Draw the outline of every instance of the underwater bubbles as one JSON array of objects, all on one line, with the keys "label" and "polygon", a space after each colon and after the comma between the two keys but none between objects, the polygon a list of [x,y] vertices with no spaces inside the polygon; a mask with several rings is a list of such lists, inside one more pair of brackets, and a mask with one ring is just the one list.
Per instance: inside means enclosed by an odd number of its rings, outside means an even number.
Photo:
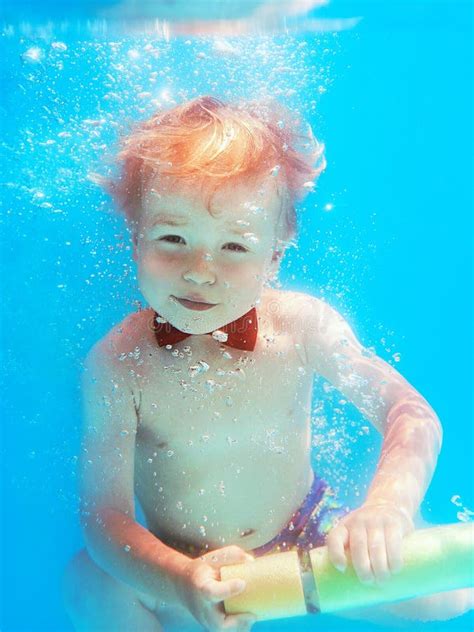
[{"label": "underwater bubbles", "polygon": [[450,500],[453,505],[460,509],[456,514],[457,519],[462,522],[468,522],[472,521],[472,517],[474,516],[474,512],[468,508],[464,506],[460,496],[458,495],[453,495]]},{"label": "underwater bubbles", "polygon": [[44,52],[40,47],[34,46],[25,51],[21,56],[21,57],[24,62],[28,62],[34,64],[42,61],[44,57]]}]

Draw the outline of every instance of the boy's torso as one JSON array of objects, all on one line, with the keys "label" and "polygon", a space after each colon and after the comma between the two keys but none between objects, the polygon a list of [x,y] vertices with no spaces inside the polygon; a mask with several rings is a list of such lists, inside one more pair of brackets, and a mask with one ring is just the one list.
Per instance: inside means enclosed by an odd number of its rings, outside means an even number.
[{"label": "boy's torso", "polygon": [[[172,346],[182,354],[175,357],[169,349],[158,347],[150,326],[154,310],[146,309],[126,319],[121,325],[135,351],[133,366],[134,381],[132,386],[137,407],[138,424],[135,459],[135,489],[151,532],[164,541],[186,550],[186,544],[210,550],[234,543],[248,550],[266,543],[278,533],[301,503],[311,486],[312,472],[310,461],[310,413],[313,375],[306,367],[302,336],[291,313],[292,293],[269,289],[264,292],[257,310],[259,321],[258,341],[254,351],[248,352],[221,345],[209,335],[191,336]],[[190,370],[202,360],[209,365],[208,370],[191,377]],[[182,350],[190,347],[192,356]],[[133,332],[125,331],[133,325]]]}]

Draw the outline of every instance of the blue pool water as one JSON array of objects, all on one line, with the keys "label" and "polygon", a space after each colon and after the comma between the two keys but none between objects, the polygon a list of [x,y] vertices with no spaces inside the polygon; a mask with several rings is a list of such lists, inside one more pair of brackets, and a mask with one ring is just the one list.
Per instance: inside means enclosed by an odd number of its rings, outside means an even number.
[{"label": "blue pool water", "polygon": [[[2,362],[2,604],[1,631],[64,631],[72,629],[60,604],[59,577],[66,562],[82,545],[77,512],[76,474],[80,421],[78,378],[81,360],[94,342],[141,303],[123,219],[113,214],[110,200],[94,185],[90,173],[106,171],[118,132],[132,121],[149,115],[154,103],[169,104],[206,93],[226,99],[273,95],[304,115],[326,147],[328,165],[316,188],[299,208],[300,240],[287,254],[280,276],[282,286],[323,296],[346,316],[361,341],[395,366],[432,404],[444,426],[444,443],[434,478],[422,506],[423,518],[434,524],[471,520],[474,507],[472,476],[473,375],[472,354],[472,10],[469,2],[335,2],[311,13],[313,21],[279,20],[275,32],[256,32],[236,38],[193,35],[175,37],[162,27],[128,30],[111,19],[86,20],[93,3],[78,4],[67,20],[61,3],[26,4],[6,2],[1,31],[2,112],[1,175],[3,205],[1,210]],[[338,409],[337,396],[315,380],[314,464],[348,502],[360,503],[374,469],[381,440],[354,408]],[[376,626],[324,616],[257,624],[254,630],[382,630]],[[410,630],[472,630],[471,615],[443,623],[413,624]]]}]

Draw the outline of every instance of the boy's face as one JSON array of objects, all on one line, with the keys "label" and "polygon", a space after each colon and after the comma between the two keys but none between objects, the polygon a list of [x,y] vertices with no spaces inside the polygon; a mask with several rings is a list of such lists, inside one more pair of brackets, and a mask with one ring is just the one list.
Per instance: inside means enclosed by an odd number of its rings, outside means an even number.
[{"label": "boy's face", "polygon": [[[169,182],[165,187],[161,179],[155,191],[152,184],[143,195],[142,207],[134,250],[140,289],[150,306],[174,326],[185,332],[199,334],[215,330],[236,319],[258,304],[263,285],[277,270],[279,259],[274,256],[282,233],[279,220],[282,215],[282,200],[278,194],[275,178],[269,178],[255,187],[244,183],[220,188],[211,199],[211,214],[205,206],[197,189]],[[194,310],[176,300],[187,298],[214,304],[210,309]]]}]

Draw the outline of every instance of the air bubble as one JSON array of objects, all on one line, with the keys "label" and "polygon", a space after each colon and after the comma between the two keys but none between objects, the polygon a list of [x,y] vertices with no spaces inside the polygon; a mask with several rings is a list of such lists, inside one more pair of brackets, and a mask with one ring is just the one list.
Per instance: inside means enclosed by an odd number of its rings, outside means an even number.
[{"label": "air bubble", "polygon": [[243,239],[250,243],[255,244],[259,243],[260,240],[259,239],[254,233],[248,232],[250,233],[244,233],[243,235]]},{"label": "air bubble", "polygon": [[213,44],[213,50],[217,53],[224,55],[239,55],[239,50],[233,46],[228,42],[224,40],[215,40]]},{"label": "air bubble", "polygon": [[41,61],[44,55],[43,50],[38,47],[34,46],[25,51],[22,55],[22,59],[30,63],[37,63]]},{"label": "air bubble", "polygon": [[228,338],[228,334],[220,330],[215,330],[217,331],[212,332],[212,338],[221,343],[223,343],[227,342]]},{"label": "air bubble", "polygon": [[67,50],[67,46],[65,43],[58,41],[56,42],[54,42],[51,44],[52,48],[61,52],[63,52]]},{"label": "air bubble", "polygon": [[202,360],[201,360],[199,361],[198,361],[197,365],[190,366],[188,369],[188,373],[190,377],[194,377],[199,374],[205,372],[209,371],[209,364]]},{"label": "air bubble", "polygon": [[457,513],[457,519],[463,522],[469,522],[470,520],[470,518],[468,514],[464,511],[461,511]]}]

